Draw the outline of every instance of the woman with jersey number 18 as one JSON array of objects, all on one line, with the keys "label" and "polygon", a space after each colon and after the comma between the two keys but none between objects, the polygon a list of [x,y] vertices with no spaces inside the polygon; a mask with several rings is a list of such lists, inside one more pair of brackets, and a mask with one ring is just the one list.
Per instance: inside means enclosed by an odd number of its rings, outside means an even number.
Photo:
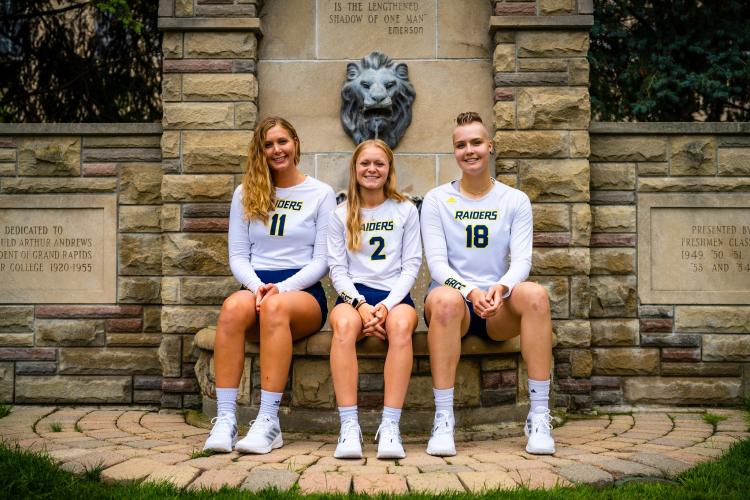
[{"label": "woman with jersey number 18", "polygon": [[[255,129],[249,149],[246,169],[241,185],[235,190],[231,204],[229,226],[229,263],[234,276],[243,287],[228,297],[221,308],[215,339],[214,356],[218,416],[203,449],[218,452],[231,452],[233,447],[242,453],[267,453],[283,444],[278,413],[291,362],[293,341],[317,332],[325,321],[327,313],[326,297],[319,281],[327,272],[326,236],[329,217],[335,206],[335,196],[330,186],[305,175],[298,167],[300,156],[300,141],[292,125],[278,116],[262,119]],[[260,343],[261,398],[259,411],[246,437],[237,442],[236,401],[244,363],[244,346],[246,337]]]},{"label": "woman with jersey number 18", "polygon": [[328,238],[330,275],[339,298],[330,316],[333,335],[330,357],[333,382],[341,423],[341,428],[334,458],[362,458],[361,435],[357,412],[358,369],[356,343],[367,335],[388,342],[384,371],[384,405],[381,423],[376,434],[378,441],[377,458],[405,458],[405,453],[401,441],[399,426],[400,417],[409,382],[413,362],[412,335],[417,323],[417,315],[409,292],[415,281],[421,262],[421,246],[418,214],[415,206],[397,191],[397,186],[393,153],[386,143],[379,140],[366,140],[355,149],[350,162],[347,200],[338,206],[331,217]]},{"label": "woman with jersey number 18", "polygon": [[[458,115],[453,133],[454,155],[461,174],[460,179],[438,187],[427,193],[422,206],[421,226],[426,258],[432,279],[425,303],[425,318],[428,324],[428,344],[436,411],[427,453],[439,456],[455,456],[453,401],[453,391],[463,336],[470,332],[497,341],[507,340],[520,334],[521,352],[528,368],[530,409],[524,429],[528,439],[526,451],[535,454],[553,454],[555,450],[548,402],[552,348],[552,328],[548,295],[542,286],[526,281],[531,267],[533,233],[532,214],[529,198],[522,192],[494,180],[489,171],[492,148],[492,141],[478,113],[468,112]],[[505,263],[510,254],[510,264]]]}]

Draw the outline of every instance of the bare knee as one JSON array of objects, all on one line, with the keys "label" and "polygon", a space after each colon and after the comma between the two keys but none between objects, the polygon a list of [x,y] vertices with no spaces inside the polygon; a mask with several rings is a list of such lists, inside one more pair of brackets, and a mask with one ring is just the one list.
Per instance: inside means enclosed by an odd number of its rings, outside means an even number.
[{"label": "bare knee", "polygon": [[520,292],[520,297],[522,300],[524,309],[529,312],[536,315],[546,315],[550,313],[549,297],[545,288],[541,285],[535,283],[527,282],[523,284],[520,290],[514,290],[513,293]]},{"label": "bare knee", "polygon": [[331,324],[333,331],[333,337],[332,342],[338,346],[354,346],[362,327],[360,318],[352,315],[338,315],[332,318]]},{"label": "bare knee", "polygon": [[461,320],[465,311],[465,302],[462,296],[455,290],[446,287],[442,287],[434,290],[430,295],[431,312],[430,323],[435,322],[442,325],[446,325]]},{"label": "bare knee", "polygon": [[269,327],[272,329],[281,326],[288,325],[290,321],[289,316],[289,309],[283,298],[278,295],[272,295],[264,298],[260,306],[260,314],[262,331],[267,331]]},{"label": "bare knee", "polygon": [[411,322],[406,318],[395,320],[393,325],[389,328],[387,337],[390,346],[398,348],[410,347],[412,343],[412,333],[413,327]]},{"label": "bare knee", "polygon": [[220,325],[232,331],[238,329],[244,333],[244,327],[251,321],[255,313],[253,296],[243,293],[234,293],[225,300],[220,311],[219,322]]}]

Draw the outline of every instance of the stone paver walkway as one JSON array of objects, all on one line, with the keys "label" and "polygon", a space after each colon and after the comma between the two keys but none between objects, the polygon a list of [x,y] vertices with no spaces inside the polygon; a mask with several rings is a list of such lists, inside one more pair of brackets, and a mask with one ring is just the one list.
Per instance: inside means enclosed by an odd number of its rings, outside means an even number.
[{"label": "stone paver walkway", "polygon": [[735,441],[749,437],[744,413],[738,410],[714,409],[708,411],[727,418],[715,427],[703,421],[703,410],[676,409],[568,420],[566,424],[554,430],[557,446],[555,456],[533,456],[524,451],[525,437],[458,443],[458,456],[442,458],[426,455],[424,443],[404,445],[408,456],[401,460],[377,460],[371,436],[366,436],[365,458],[358,460],[333,459],[334,444],[310,439],[288,440],[284,447],[266,455],[241,455],[234,453],[192,458],[201,448],[208,430],[188,425],[181,413],[143,409],[26,407],[20,406],[0,421],[0,437],[7,442],[16,442],[25,449],[48,452],[64,469],[75,472],[102,466],[103,481],[169,481],[181,488],[218,488],[225,485],[256,491],[270,486],[286,489],[298,484],[301,492],[408,492],[480,491],[491,488],[513,488],[518,485],[543,488],[580,482],[598,485],[605,485],[624,478],[643,476],[669,478],[700,462],[717,458]]}]

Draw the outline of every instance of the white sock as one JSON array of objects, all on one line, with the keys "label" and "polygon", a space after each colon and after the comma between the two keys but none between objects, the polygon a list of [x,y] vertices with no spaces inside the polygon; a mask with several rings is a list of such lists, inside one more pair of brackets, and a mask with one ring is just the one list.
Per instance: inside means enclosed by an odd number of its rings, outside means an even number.
[{"label": "white sock", "polygon": [[340,418],[340,422],[342,423],[347,420],[351,419],[358,420],[358,405],[346,407],[338,407],[339,414]]},{"label": "white sock", "polygon": [[402,409],[399,408],[395,408],[384,406],[382,416],[382,420],[389,419],[399,424],[400,420]]},{"label": "white sock", "polygon": [[549,409],[549,399],[550,381],[549,379],[541,381],[528,379],[528,387],[530,403],[530,411],[535,411],[538,409],[537,413],[543,413]]},{"label": "white sock", "polygon": [[447,412],[453,417],[453,408],[454,388],[452,387],[447,389],[439,389],[433,388],[433,392],[434,396],[436,412],[442,411]]},{"label": "white sock", "polygon": [[238,388],[220,388],[216,387],[217,405],[217,415],[220,416],[222,415],[227,416],[236,421],[236,403],[239,390]]},{"label": "white sock", "polygon": [[278,413],[283,393],[272,392],[263,390],[261,388],[261,402],[258,416],[265,416],[278,421]]}]

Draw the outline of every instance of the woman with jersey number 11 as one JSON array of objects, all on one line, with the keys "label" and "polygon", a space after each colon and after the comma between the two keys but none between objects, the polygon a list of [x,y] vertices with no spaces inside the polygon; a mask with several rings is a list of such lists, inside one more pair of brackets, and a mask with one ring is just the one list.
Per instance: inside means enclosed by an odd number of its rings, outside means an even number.
[{"label": "woman with jersey number 11", "polygon": [[421,247],[418,214],[415,206],[397,191],[394,156],[387,144],[379,140],[365,140],[354,150],[350,163],[347,200],[337,207],[330,219],[328,238],[330,275],[339,298],[330,316],[333,335],[330,357],[333,382],[341,423],[341,428],[334,458],[362,458],[361,435],[357,411],[358,366],[355,343],[367,335],[388,342],[384,371],[384,405],[381,423],[376,434],[378,441],[377,458],[405,458],[400,436],[399,423],[413,363],[412,335],[417,323],[417,315],[409,292],[415,281],[421,262]]},{"label": "woman with jersey number 11", "polygon": [[287,382],[292,353],[292,343],[319,330],[325,321],[327,312],[326,297],[319,280],[327,273],[326,233],[330,214],[335,207],[335,196],[330,186],[305,175],[298,167],[300,156],[300,141],[290,122],[278,117],[267,117],[258,124],[253,134],[242,184],[235,190],[231,204],[229,227],[229,263],[234,276],[243,287],[228,297],[221,308],[215,339],[214,357],[217,403],[217,416],[203,450],[231,452],[237,436],[236,401],[244,363],[244,346],[246,337],[260,344],[261,395],[259,412],[246,437],[236,443],[235,450],[245,453],[267,453],[283,444],[278,415],[282,395]]},{"label": "woman with jersey number 11", "polygon": [[432,433],[426,453],[439,456],[455,456],[453,400],[453,391],[463,336],[470,332],[498,342],[520,335],[521,352],[528,369],[530,402],[530,411],[524,428],[528,439],[526,452],[537,454],[552,454],[555,450],[548,404],[552,347],[552,327],[548,296],[543,286],[526,281],[531,267],[533,232],[532,212],[528,195],[494,180],[489,171],[493,144],[478,113],[468,112],[458,115],[453,133],[454,155],[461,174],[460,179],[433,189],[425,196],[421,213],[421,225],[426,259],[432,279],[425,305],[425,318],[428,324],[428,344],[436,410]]}]

